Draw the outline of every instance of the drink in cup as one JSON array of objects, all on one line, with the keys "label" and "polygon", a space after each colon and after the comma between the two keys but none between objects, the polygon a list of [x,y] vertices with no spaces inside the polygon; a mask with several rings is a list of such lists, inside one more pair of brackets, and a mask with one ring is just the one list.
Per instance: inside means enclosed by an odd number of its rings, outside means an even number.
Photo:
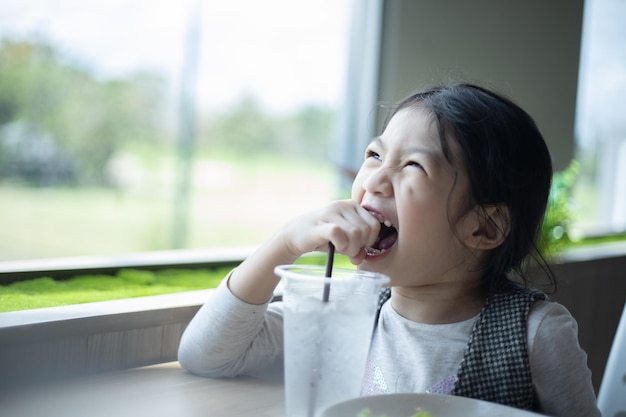
[{"label": "drink in cup", "polygon": [[[359,396],[372,334],[379,293],[384,285],[390,281],[384,274],[346,269],[332,269],[332,278],[326,277],[325,267],[309,265],[285,265],[277,267],[274,271],[283,279],[286,409],[288,417],[313,417],[316,411],[330,404]],[[325,283],[330,290],[326,302],[323,295]]]}]

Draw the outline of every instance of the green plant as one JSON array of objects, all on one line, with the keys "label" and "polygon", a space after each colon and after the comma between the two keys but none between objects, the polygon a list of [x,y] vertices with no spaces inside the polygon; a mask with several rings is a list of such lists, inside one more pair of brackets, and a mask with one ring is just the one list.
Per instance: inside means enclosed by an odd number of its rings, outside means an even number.
[{"label": "green plant", "polygon": [[[0,312],[6,312],[84,303],[146,296],[215,288],[231,269],[230,267],[209,269],[169,269],[153,271],[133,269],[123,269],[113,275],[98,274],[88,275],[78,275],[65,280],[55,280],[49,277],[42,277],[0,285]],[[326,261],[326,253],[311,253],[301,257],[296,263],[324,265]],[[354,268],[346,256],[336,254],[334,266],[338,268]]]},{"label": "green plant", "polygon": [[547,259],[554,258],[568,245],[572,243],[568,232],[574,219],[572,197],[572,188],[576,180],[579,170],[579,162],[573,159],[565,169],[554,174],[549,196],[548,203],[541,228],[537,244],[539,250]]},{"label": "green plant", "polygon": [[7,285],[0,285],[0,312],[14,311],[57,306],[136,297],[171,293],[212,288],[216,287],[229,271],[229,267],[216,269],[200,269],[190,270],[182,269],[151,271],[128,269],[122,270],[114,275],[82,275],[73,277],[66,280],[55,280],[49,277],[44,277],[28,280],[15,282]]}]

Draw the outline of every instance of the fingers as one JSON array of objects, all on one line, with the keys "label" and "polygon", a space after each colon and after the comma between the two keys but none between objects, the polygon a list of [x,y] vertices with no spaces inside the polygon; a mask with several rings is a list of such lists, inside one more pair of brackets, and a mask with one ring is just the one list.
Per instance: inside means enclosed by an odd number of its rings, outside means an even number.
[{"label": "fingers", "polygon": [[336,202],[332,208],[326,223],[328,238],[335,246],[336,251],[349,257],[356,257],[355,260],[364,254],[363,248],[371,245],[375,242],[380,230],[380,222],[366,210],[361,207],[355,202],[351,200],[343,200],[345,201]]},{"label": "fingers", "polygon": [[308,252],[326,250],[330,241],[334,244],[336,252],[351,257],[358,257],[363,255],[363,248],[374,243],[380,230],[380,223],[374,216],[364,209],[353,200],[340,200],[332,203],[322,208],[306,214],[291,221],[279,233],[280,241],[284,242],[284,246],[292,256],[296,257]]},{"label": "fingers", "polygon": [[358,265],[362,263],[365,259],[366,255],[366,253],[364,249],[361,249],[359,253],[357,255],[349,257],[349,261],[354,265]]}]

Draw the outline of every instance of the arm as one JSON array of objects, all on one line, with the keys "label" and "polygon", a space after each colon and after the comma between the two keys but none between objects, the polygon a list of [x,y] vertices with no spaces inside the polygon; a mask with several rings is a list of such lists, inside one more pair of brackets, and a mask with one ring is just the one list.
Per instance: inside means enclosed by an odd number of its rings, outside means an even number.
[{"label": "arm", "polygon": [[337,252],[349,256],[356,265],[364,258],[363,247],[374,243],[381,225],[376,218],[352,200],[342,200],[330,204],[323,208],[306,214],[291,221],[249,257],[224,280],[213,296],[196,314],[185,331],[181,340],[178,358],[182,366],[192,372],[206,376],[232,376],[253,371],[276,360],[282,352],[282,305],[267,306],[280,279],[273,273],[277,265],[293,263],[300,255],[317,250],[324,250],[332,240]]},{"label": "arm", "polygon": [[297,258],[306,253],[326,250],[328,242],[333,242],[336,252],[349,256],[353,264],[359,264],[364,258],[363,248],[374,243],[380,230],[380,223],[375,217],[352,200],[344,200],[334,202],[318,210],[310,212],[291,221],[240,265],[229,281],[229,288],[239,299],[251,304],[263,304],[271,297],[279,279],[274,273],[274,268],[279,265],[293,263]]},{"label": "arm", "polygon": [[210,377],[230,377],[247,373],[266,366],[278,365],[282,348],[282,303],[276,303],[270,307],[265,303],[261,305],[246,304],[231,293],[227,286],[229,275],[220,284],[211,297],[196,314],[183,333],[178,352],[178,359],[182,366],[194,374]]},{"label": "arm", "polygon": [[529,316],[528,327],[530,365],[541,411],[551,416],[590,417],[600,416],[596,403],[595,393],[591,381],[591,373],[587,366],[587,355],[579,346],[576,322],[567,309],[558,303],[542,302],[537,302],[533,307]]}]

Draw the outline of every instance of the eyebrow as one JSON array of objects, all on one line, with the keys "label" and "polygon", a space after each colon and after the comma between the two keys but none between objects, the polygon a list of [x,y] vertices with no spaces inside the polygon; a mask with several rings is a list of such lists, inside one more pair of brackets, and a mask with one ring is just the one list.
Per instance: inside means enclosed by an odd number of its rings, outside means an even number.
[{"label": "eyebrow", "polygon": [[[437,159],[440,157],[438,153],[431,149],[424,147],[412,147],[404,150],[410,154],[417,153],[424,154],[429,157],[433,159]],[[370,144],[375,144],[379,146],[384,150],[386,148],[384,143],[382,140],[381,136],[376,136],[371,140]]]}]

